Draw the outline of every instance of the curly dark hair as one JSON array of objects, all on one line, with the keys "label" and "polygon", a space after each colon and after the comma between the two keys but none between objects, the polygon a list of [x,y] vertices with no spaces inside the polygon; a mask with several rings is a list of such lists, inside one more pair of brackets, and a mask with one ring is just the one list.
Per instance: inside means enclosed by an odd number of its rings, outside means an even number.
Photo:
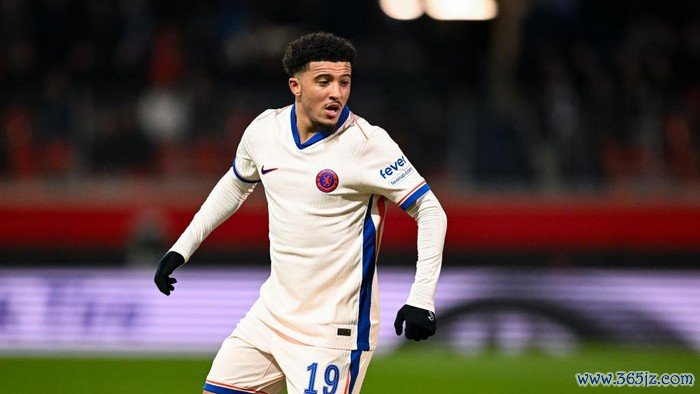
[{"label": "curly dark hair", "polygon": [[285,71],[289,76],[293,76],[297,73],[308,69],[309,62],[317,61],[348,62],[353,65],[356,55],[356,51],[352,43],[346,39],[334,35],[326,32],[316,32],[301,36],[288,44],[282,61]]}]

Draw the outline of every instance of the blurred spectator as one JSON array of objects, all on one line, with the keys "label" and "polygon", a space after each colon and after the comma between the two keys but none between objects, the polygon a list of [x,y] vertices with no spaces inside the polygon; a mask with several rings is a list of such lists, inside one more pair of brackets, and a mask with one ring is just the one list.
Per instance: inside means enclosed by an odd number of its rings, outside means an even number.
[{"label": "blurred spectator", "polygon": [[53,69],[46,75],[43,95],[37,113],[36,133],[45,162],[42,171],[43,175],[53,176],[60,175],[67,175],[71,169],[73,158],[70,131],[70,112],[67,74],[59,69]]},{"label": "blurred spectator", "polygon": [[154,174],[153,162],[154,144],[144,134],[135,122],[133,106],[125,103],[115,107],[107,107],[99,112],[97,124],[101,125],[92,149],[92,161],[95,172],[99,174],[124,174],[141,175]]},{"label": "blurred spectator", "polygon": [[175,88],[167,87],[155,87],[146,90],[138,100],[137,108],[139,125],[143,128],[149,138],[156,144],[175,144],[184,141],[187,135],[189,126],[190,110],[190,104],[186,96]]},{"label": "blurred spectator", "polygon": [[667,119],[664,127],[665,147],[665,155],[666,171],[669,176],[682,182],[690,182],[697,181],[699,173],[698,146],[697,138],[700,131],[697,126],[692,124],[693,119],[686,114],[681,113],[673,115]]},{"label": "blurred spectator", "polygon": [[11,107],[6,110],[3,122],[3,137],[6,159],[9,171],[12,176],[19,178],[23,178],[35,175],[37,172],[37,164],[35,160],[36,154],[33,144],[33,127],[31,117],[24,107]]}]

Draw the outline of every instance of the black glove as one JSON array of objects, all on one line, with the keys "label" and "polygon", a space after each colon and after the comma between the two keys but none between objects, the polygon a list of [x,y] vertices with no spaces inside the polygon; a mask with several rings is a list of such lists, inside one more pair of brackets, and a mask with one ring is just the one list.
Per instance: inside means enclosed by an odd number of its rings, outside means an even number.
[{"label": "black glove", "polygon": [[159,290],[165,295],[169,296],[170,292],[174,290],[174,284],[178,281],[174,278],[170,277],[174,270],[185,263],[184,257],[178,253],[173,251],[168,251],[161,259],[158,264],[154,278],[154,281]]},{"label": "black glove", "polygon": [[398,312],[394,324],[396,335],[401,335],[404,321],[406,322],[405,337],[408,339],[412,339],[416,341],[424,340],[436,333],[436,321],[435,314],[431,311],[408,305],[404,305]]}]

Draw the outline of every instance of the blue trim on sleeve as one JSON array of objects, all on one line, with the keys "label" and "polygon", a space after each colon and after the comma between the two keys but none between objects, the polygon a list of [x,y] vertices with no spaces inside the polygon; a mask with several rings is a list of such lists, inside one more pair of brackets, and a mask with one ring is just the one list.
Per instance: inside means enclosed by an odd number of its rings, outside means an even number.
[{"label": "blue trim on sleeve", "polygon": [[242,391],[229,388],[223,387],[218,386],[207,383],[206,382],[203,389],[210,392],[218,394],[250,394],[250,392],[248,391]]},{"label": "blue trim on sleeve", "polygon": [[322,140],[331,135],[343,125],[349,116],[350,110],[347,105],[343,107],[340,117],[333,130],[334,131],[319,131],[308,140],[302,144],[300,140],[297,123],[297,118],[295,108],[297,107],[293,103],[291,110],[291,115],[290,117],[292,133],[296,145],[300,150],[310,146],[317,142]]},{"label": "blue trim on sleeve", "polygon": [[352,394],[359,372],[360,361],[362,352],[361,350],[351,350],[350,375],[350,380],[348,394]]},{"label": "blue trim on sleeve", "polygon": [[408,197],[400,206],[401,210],[406,210],[412,206],[416,201],[430,190],[430,188],[428,184],[427,183],[421,187]]},{"label": "blue trim on sleeve", "polygon": [[369,201],[363,227],[363,250],[362,273],[362,280],[360,288],[359,303],[358,331],[357,338],[357,349],[362,350],[370,350],[369,340],[370,332],[370,316],[372,289],[376,259],[376,229],[372,217],[372,211],[374,199],[374,195],[371,195]]},{"label": "blue trim on sleeve", "polygon": [[232,168],[235,175],[240,181],[247,183],[257,183],[261,181],[259,180],[248,180],[242,177],[239,173],[236,168],[236,165],[235,156],[232,164]]}]

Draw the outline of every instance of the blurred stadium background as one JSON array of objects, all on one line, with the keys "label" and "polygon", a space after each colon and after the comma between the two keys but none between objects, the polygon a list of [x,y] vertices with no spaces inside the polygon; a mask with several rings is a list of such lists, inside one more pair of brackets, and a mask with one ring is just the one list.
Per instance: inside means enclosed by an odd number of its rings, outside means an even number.
[{"label": "blurred stadium background", "polygon": [[158,293],[151,279],[156,262],[182,231],[217,179],[227,170],[244,127],[261,111],[291,103],[280,61],[286,42],[307,31],[326,30],[352,39],[359,51],[350,106],[355,112],[388,130],[430,183],[450,217],[443,273],[438,292],[439,333],[433,340],[415,347],[393,336],[390,324],[412,281],[416,233],[413,221],[397,209],[390,209],[379,264],[384,325],[379,350],[366,378],[365,392],[574,392],[574,372],[592,371],[700,372],[700,2],[688,0],[365,0],[342,4],[314,0],[282,1],[159,1],[0,0],[0,392],[36,393],[185,393],[198,392],[219,344],[251,304],[268,269],[267,218],[262,190],[258,189],[236,216],[209,238],[185,268],[177,272],[178,290],[168,299]]}]

